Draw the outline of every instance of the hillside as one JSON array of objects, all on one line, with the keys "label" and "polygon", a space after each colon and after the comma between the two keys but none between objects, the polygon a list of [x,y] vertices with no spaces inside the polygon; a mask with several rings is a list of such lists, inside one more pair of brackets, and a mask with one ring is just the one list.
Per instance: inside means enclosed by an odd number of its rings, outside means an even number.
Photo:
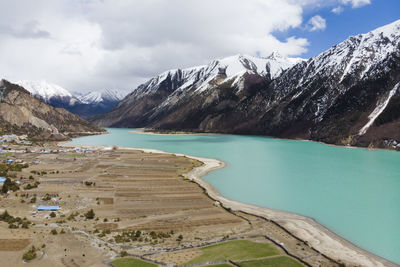
[{"label": "hillside", "polygon": [[66,140],[72,137],[83,135],[95,134],[100,132],[104,132],[104,130],[61,108],[55,108],[45,103],[41,100],[32,96],[29,92],[19,85],[13,84],[5,80],[0,80],[0,134],[27,134],[30,139],[37,140]]},{"label": "hillside", "polygon": [[21,86],[31,93],[30,94],[42,100],[46,103],[55,107],[63,108],[73,113],[85,118],[98,114],[106,113],[115,107],[124,95],[116,90],[107,90],[103,92],[95,91],[83,94],[78,92],[72,93],[59,85],[42,80],[43,81],[36,81],[23,80],[15,82],[15,83]]},{"label": "hillside", "polygon": [[[297,138],[315,140],[334,144],[379,147],[400,149],[400,95],[399,91],[400,75],[400,20],[368,33],[350,37],[345,41],[306,61],[298,59],[285,59],[274,54],[267,58],[257,58],[245,56],[237,56],[218,61],[213,61],[210,65],[181,70],[168,71],[140,86],[118,104],[116,108],[107,114],[95,117],[93,121],[99,125],[118,127],[144,127],[168,130],[212,132],[265,135],[284,138]],[[226,67],[225,73],[218,74],[221,67]]]}]

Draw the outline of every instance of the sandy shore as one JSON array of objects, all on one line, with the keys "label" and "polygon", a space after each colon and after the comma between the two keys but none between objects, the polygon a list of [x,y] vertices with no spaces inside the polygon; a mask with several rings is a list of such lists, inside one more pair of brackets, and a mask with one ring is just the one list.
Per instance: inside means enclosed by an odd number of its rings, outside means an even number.
[{"label": "sandy shore", "polygon": [[[203,158],[181,154],[165,152],[160,150],[126,147],[118,147],[119,149],[138,150],[148,153],[158,153],[169,154],[186,157],[201,161],[205,164],[196,168],[185,175],[201,186],[211,198],[222,203],[224,207],[229,208],[235,211],[240,211],[272,220],[279,224],[301,239],[308,242],[308,244],[322,253],[334,259],[339,259],[347,264],[359,266],[400,266],[396,264],[356,246],[328,229],[311,218],[292,213],[265,208],[247,204],[231,200],[224,197],[214,188],[201,178],[210,172],[225,167],[225,163],[217,159]],[[113,146],[87,146],[83,145],[79,147],[94,148],[110,148]],[[69,146],[64,143],[59,143],[60,146]]]}]

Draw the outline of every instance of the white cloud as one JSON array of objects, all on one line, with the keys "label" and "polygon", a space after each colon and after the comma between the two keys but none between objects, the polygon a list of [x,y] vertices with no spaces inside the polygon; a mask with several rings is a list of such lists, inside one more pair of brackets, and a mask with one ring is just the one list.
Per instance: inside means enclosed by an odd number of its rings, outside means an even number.
[{"label": "white cloud", "polygon": [[331,11],[336,14],[341,14],[344,10],[345,9],[341,6],[336,6],[338,7],[333,8]]},{"label": "white cloud", "polygon": [[367,5],[371,4],[371,0],[341,0],[342,3],[348,5],[346,4],[351,4],[353,8],[357,8]]},{"label": "white cloud", "polygon": [[326,20],[320,16],[319,15],[315,15],[317,16],[314,16],[309,20],[307,24],[307,28],[309,31],[313,31],[324,30],[326,29]]},{"label": "white cloud", "polygon": [[[22,0],[18,1],[0,1],[0,10],[5,10],[0,21],[0,72],[3,77],[12,80],[30,79],[35,80],[44,79],[58,84],[72,91],[100,90],[111,87],[131,90],[143,81],[168,69],[186,67],[207,63],[213,59],[240,53],[265,56],[275,50],[282,54],[297,56],[307,51],[308,40],[297,36],[291,36],[283,41],[275,37],[276,32],[301,27],[305,9],[315,9],[337,5],[343,0],[200,0],[80,0],[73,1],[66,0]],[[310,30],[323,30],[326,26],[325,20],[318,15],[311,20]]]}]

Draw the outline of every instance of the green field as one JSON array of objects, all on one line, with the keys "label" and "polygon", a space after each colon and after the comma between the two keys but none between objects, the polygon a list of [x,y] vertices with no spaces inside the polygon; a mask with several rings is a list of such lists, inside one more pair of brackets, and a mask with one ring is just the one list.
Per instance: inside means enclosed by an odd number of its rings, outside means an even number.
[{"label": "green field", "polygon": [[232,265],[228,264],[219,264],[215,265],[208,265],[208,267],[232,267]]},{"label": "green field", "polygon": [[158,265],[151,263],[150,263],[134,258],[123,258],[112,261],[111,264],[117,267],[154,267]]},{"label": "green field", "polygon": [[201,247],[202,255],[187,263],[189,264],[193,264],[206,262],[211,261],[223,260],[227,259],[235,261],[239,260],[254,259],[266,257],[280,254],[278,250],[270,244],[264,243],[260,243],[252,242],[248,240],[234,240],[202,248]]},{"label": "green field", "polygon": [[303,267],[303,265],[299,262],[293,259],[286,256],[278,256],[280,257],[275,257],[259,260],[247,261],[238,263],[240,266],[245,267]]}]

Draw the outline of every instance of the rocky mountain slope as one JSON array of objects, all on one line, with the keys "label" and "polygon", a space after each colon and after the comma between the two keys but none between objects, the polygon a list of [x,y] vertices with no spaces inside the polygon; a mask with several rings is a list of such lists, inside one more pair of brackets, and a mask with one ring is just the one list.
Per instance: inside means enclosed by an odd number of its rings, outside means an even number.
[{"label": "rocky mountain slope", "polygon": [[[218,60],[214,60],[210,64],[186,69],[178,69],[167,71],[140,86],[120,102],[115,109],[105,115],[96,116],[92,119],[99,125],[119,127],[137,127],[148,126],[154,122],[158,121],[167,111],[176,106],[176,104],[183,105],[188,104],[193,100],[199,99],[202,102],[202,96],[210,92],[214,92],[216,87],[232,87],[233,93],[239,95],[246,96],[256,84],[263,83],[280,75],[282,71],[304,60],[297,58],[289,58],[283,57],[276,53],[272,53],[268,58],[259,58],[250,56],[238,55]],[[193,120],[192,130],[198,128],[195,121]],[[192,119],[187,118],[189,122]]]},{"label": "rocky mountain slope", "polygon": [[[365,34],[353,36],[323,53],[306,61],[293,59],[287,59],[274,55],[264,59],[242,56],[237,56],[227,60],[215,61],[209,65],[189,69],[168,71],[140,86],[123,100],[115,109],[103,116],[96,116],[93,121],[102,126],[127,127],[146,127],[158,129],[266,135],[287,138],[300,138],[321,141],[334,144],[400,148],[400,20]],[[227,65],[225,73],[217,69]]]},{"label": "rocky mountain slope", "polygon": [[61,108],[55,108],[45,103],[41,100],[32,96],[29,92],[19,85],[13,84],[5,80],[0,80],[0,134],[28,134],[30,139],[43,140],[66,140],[74,136],[93,134],[105,131],[104,130]]},{"label": "rocky mountain slope", "polygon": [[107,90],[103,92],[94,91],[84,94],[76,93],[74,94],[78,101],[75,105],[71,106],[66,109],[85,118],[98,114],[102,114],[110,111],[124,98],[124,94],[116,90]]},{"label": "rocky mountain slope", "polygon": [[115,90],[107,90],[104,92],[91,92],[83,94],[79,93],[72,93],[58,85],[44,81],[34,81],[22,80],[15,83],[23,87],[27,90],[34,96],[55,107],[60,107],[65,109],[84,118],[98,114],[105,113],[109,111],[116,106],[117,103],[123,99],[124,95]]}]

